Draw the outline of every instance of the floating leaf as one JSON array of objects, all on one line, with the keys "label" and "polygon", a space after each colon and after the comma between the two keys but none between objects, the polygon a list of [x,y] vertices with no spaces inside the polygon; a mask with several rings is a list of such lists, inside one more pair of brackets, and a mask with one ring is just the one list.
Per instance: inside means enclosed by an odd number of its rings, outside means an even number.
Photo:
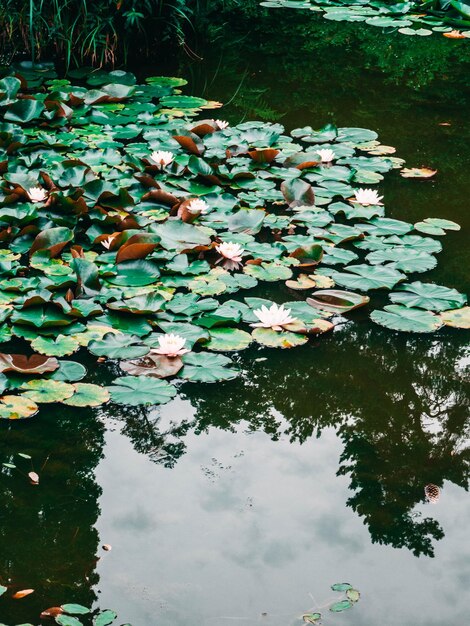
[{"label": "floating leaf", "polygon": [[100,356],[105,356],[112,359],[121,358],[135,358],[143,356],[149,352],[149,347],[142,344],[140,338],[134,335],[107,333],[101,340],[91,341],[88,346],[91,353]]},{"label": "floating leaf", "polygon": [[352,585],[349,583],[336,583],[331,586],[331,590],[341,592],[346,591],[352,589]]},{"label": "floating leaf", "polygon": [[309,298],[307,298],[307,303],[312,306],[318,308],[333,312],[346,312],[368,304],[370,300],[370,298],[357,293],[337,290],[318,290]]},{"label": "floating leaf", "polygon": [[0,419],[25,419],[33,416],[38,412],[39,408],[35,402],[31,399],[20,396],[7,395],[0,397]]},{"label": "floating leaf", "polygon": [[112,400],[120,404],[125,404],[134,406],[151,404],[152,405],[163,404],[167,402],[176,395],[176,390],[174,386],[162,380],[157,379],[144,376],[128,376],[116,379],[113,385],[108,387]]},{"label": "floating leaf", "polygon": [[443,325],[442,319],[438,316],[430,312],[399,305],[389,305],[384,307],[384,310],[376,310],[371,313],[370,317],[376,323],[391,329],[406,332],[415,332],[420,333],[433,332],[438,329]]},{"label": "floating leaf", "polygon": [[443,219],[439,218],[427,218],[422,221],[414,224],[414,228],[420,232],[432,235],[446,235],[445,230],[453,230],[457,231],[460,230],[460,225],[450,220]]},{"label": "floating leaf", "polygon": [[61,609],[66,613],[73,615],[86,614],[90,613],[90,609],[89,609],[84,606],[79,604],[69,603],[67,604],[61,605]]},{"label": "floating leaf", "polygon": [[77,362],[71,361],[63,360],[59,362],[59,368],[53,372],[49,377],[54,380],[59,380],[67,382],[75,382],[80,380],[86,375],[87,371],[85,367],[81,364]]},{"label": "floating leaf", "polygon": [[205,344],[205,347],[210,350],[217,351],[236,351],[245,349],[251,344],[252,338],[250,334],[242,330],[233,328],[220,328],[216,329],[211,329],[209,342]]},{"label": "floating leaf", "polygon": [[32,484],[36,485],[39,484],[39,476],[36,472],[32,471],[28,473],[28,476]]},{"label": "floating leaf", "polygon": [[31,342],[31,347],[39,353],[51,356],[64,356],[69,355],[78,350],[79,344],[77,340],[71,336],[59,335],[55,338],[38,337]]},{"label": "floating leaf", "polygon": [[193,382],[214,382],[234,379],[238,375],[238,371],[232,367],[228,367],[233,364],[230,359],[224,355],[207,353],[188,353],[182,357],[184,366],[180,373],[180,377]]},{"label": "floating leaf", "polygon": [[354,589],[349,589],[346,591],[346,595],[349,600],[354,603],[359,601],[360,597],[360,593],[358,590]]},{"label": "floating leaf", "polygon": [[403,168],[400,173],[401,176],[405,178],[422,178],[427,179],[433,177],[437,172],[437,170],[429,169],[431,168],[422,167],[420,168]]},{"label": "floating leaf", "polygon": [[52,380],[31,380],[31,381],[23,383],[20,388],[23,392],[22,398],[23,396],[34,402],[42,403],[61,402],[72,396],[75,390],[73,385],[67,383],[62,381]]},{"label": "floating leaf", "polygon": [[304,614],[302,617],[304,622],[306,623],[313,624],[318,624],[320,619],[321,619],[321,613],[307,613],[309,614]]},{"label": "floating leaf", "polygon": [[122,370],[134,376],[149,376],[157,378],[164,378],[176,375],[183,367],[183,363],[180,357],[174,357],[170,358],[151,351],[147,355],[139,359],[120,362],[120,366]]},{"label": "floating leaf", "polygon": [[6,354],[0,353],[0,372],[7,372],[9,371],[24,374],[41,374],[55,371],[59,366],[57,359],[36,355],[27,356],[18,354]]},{"label": "floating leaf", "polygon": [[15,599],[21,599],[33,593],[34,593],[34,589],[24,589],[19,591],[18,591],[12,595],[12,598]]},{"label": "floating leaf", "polygon": [[72,616],[63,614],[60,614],[55,617],[55,622],[61,626],[83,626],[83,621],[82,623],[79,619]]},{"label": "floating leaf", "polygon": [[345,610],[350,609],[353,605],[351,601],[349,600],[342,600],[331,605],[330,607],[330,611],[335,612],[341,612]]},{"label": "floating leaf", "polygon": [[431,484],[427,484],[424,489],[425,496],[426,498],[429,502],[434,504],[438,502],[440,498],[440,489],[437,485]]},{"label": "floating leaf", "polygon": [[106,609],[98,614],[98,615],[94,617],[93,622],[93,626],[108,626],[114,622],[117,617],[117,614],[114,610]]},{"label": "floating leaf", "polygon": [[450,326],[455,328],[470,329],[470,307],[466,306],[459,309],[450,310],[440,313],[440,318],[446,326]]},{"label": "floating leaf", "polygon": [[305,344],[308,340],[307,336],[298,333],[287,331],[277,331],[267,328],[255,328],[252,334],[253,339],[264,346],[278,348],[291,348]]},{"label": "floating leaf", "polygon": [[451,308],[457,308],[463,306],[467,301],[466,296],[453,289],[444,286],[416,281],[412,283],[399,285],[396,292],[390,293],[390,299],[394,302],[411,308],[415,307],[433,311],[445,311]]},{"label": "floating leaf", "polygon": [[82,407],[89,406],[93,407],[102,405],[109,401],[109,392],[104,388],[94,384],[86,383],[74,383],[73,387],[75,391],[73,395],[62,402],[65,404],[71,406],[75,406]]}]

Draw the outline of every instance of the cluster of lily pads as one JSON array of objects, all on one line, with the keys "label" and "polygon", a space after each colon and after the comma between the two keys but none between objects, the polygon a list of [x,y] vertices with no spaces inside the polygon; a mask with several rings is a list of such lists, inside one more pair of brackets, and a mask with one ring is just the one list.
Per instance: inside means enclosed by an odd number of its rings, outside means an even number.
[{"label": "cluster of lily pads", "polygon": [[[226,352],[243,350],[255,342],[264,346],[286,348],[303,345],[313,336],[332,330],[340,314],[369,303],[369,290],[392,289],[391,304],[370,314],[373,321],[395,330],[431,332],[444,325],[469,327],[469,312],[465,296],[452,289],[421,281],[408,282],[407,275],[432,270],[442,246],[435,237],[460,228],[453,222],[433,217],[414,224],[386,217],[381,195],[372,188],[389,170],[400,169],[403,176],[428,177],[430,170],[404,169],[393,147],[381,145],[374,131],[361,128],[299,128],[286,135],[281,124],[246,122],[232,127],[222,120],[200,119],[202,110],[218,108],[221,104],[181,94],[182,78],[150,77],[141,85],[129,71],[80,70],[72,76],[85,82],[79,86],[55,77],[51,66],[14,66],[0,81],[0,296],[0,342],[11,348],[0,355],[0,418],[14,419],[32,416],[41,402],[60,402],[72,406],[97,406],[109,400],[129,405],[165,403],[175,395],[177,381],[212,382],[234,378],[238,371]],[[99,360],[118,360],[123,374],[107,387],[81,382],[87,371],[79,361],[59,360],[85,349]],[[249,293],[261,283],[285,283],[292,296],[284,305]],[[245,290],[244,299],[231,296]],[[357,292],[332,289],[336,285]]]},{"label": "cluster of lily pads", "polygon": [[396,30],[404,35],[425,36],[440,33],[447,38],[460,39],[470,38],[470,4],[456,0],[409,0],[402,2],[388,2],[384,0],[263,0],[260,5],[270,8],[292,8],[322,12],[324,19],[336,21],[362,22],[368,25]]},{"label": "cluster of lily pads", "polygon": [[[112,609],[94,610],[88,608],[80,604],[74,603],[67,603],[60,606],[51,607],[41,612],[40,617],[41,620],[52,620],[60,626],[84,626],[85,623],[91,626],[111,626],[119,615]],[[26,589],[16,592],[12,597],[18,599],[28,596],[35,591],[32,589]],[[0,585],[0,596],[9,590],[6,586]],[[34,626],[28,623],[20,626]],[[7,626],[6,624],[0,623],[0,626]],[[132,626],[129,624],[124,624],[121,626]]]},{"label": "cluster of lily pads", "polygon": [[[360,598],[360,592],[349,583],[336,583],[331,586],[332,591],[343,593],[343,598],[334,602],[329,606],[329,610],[334,613],[338,613],[353,608]],[[322,614],[318,611],[303,613],[302,619],[303,623],[319,625],[321,624]]]}]

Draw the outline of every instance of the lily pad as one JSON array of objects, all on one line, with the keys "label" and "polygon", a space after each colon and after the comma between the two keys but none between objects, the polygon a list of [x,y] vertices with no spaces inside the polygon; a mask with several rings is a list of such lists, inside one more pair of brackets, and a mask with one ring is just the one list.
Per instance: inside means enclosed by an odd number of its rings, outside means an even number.
[{"label": "lily pad", "polygon": [[232,361],[224,355],[207,353],[188,353],[182,357],[184,366],[180,373],[180,377],[192,382],[214,382],[230,380],[237,376],[238,372],[235,368],[231,367]]},{"label": "lily pad", "polygon": [[242,330],[234,328],[216,328],[210,330],[210,338],[209,342],[205,344],[206,348],[213,351],[238,351],[246,348],[252,343],[252,338],[250,334]]},{"label": "lily pad", "polygon": [[431,311],[445,311],[452,308],[462,307],[467,301],[467,297],[456,290],[444,286],[416,281],[412,283],[399,285],[396,292],[390,293],[390,299],[395,303],[404,305],[413,308],[420,308]]},{"label": "lily pad", "polygon": [[406,332],[428,333],[436,331],[443,325],[443,321],[439,316],[427,311],[419,309],[409,308],[405,306],[392,304],[384,307],[384,310],[376,310],[371,313],[370,317],[376,323],[391,329]]},{"label": "lily pad", "polygon": [[141,357],[149,352],[149,347],[141,343],[140,337],[121,333],[117,334],[113,333],[106,333],[101,340],[92,341],[88,344],[88,348],[92,354],[99,356],[103,356],[114,359],[134,358]]},{"label": "lily pad", "polygon": [[23,383],[19,389],[23,392],[22,396],[39,403],[43,403],[62,402],[73,395],[75,391],[74,386],[63,381],[51,380],[31,380],[31,381]]},{"label": "lily pad", "polygon": [[62,402],[65,404],[71,406],[83,407],[88,406],[92,407],[99,406],[108,402],[110,397],[107,389],[98,385],[86,383],[73,383],[74,394]]},{"label": "lily pad", "polygon": [[37,404],[31,399],[22,396],[6,395],[1,397],[0,398],[0,419],[6,419],[13,420],[30,418],[38,412],[39,408]]},{"label": "lily pad", "polygon": [[357,308],[365,305],[369,303],[370,297],[352,292],[337,290],[318,290],[309,298],[307,298],[307,303],[311,306],[329,311],[338,313],[350,311]]},{"label": "lily pad", "polygon": [[164,404],[173,398],[176,394],[176,388],[172,385],[162,380],[143,376],[127,376],[116,379],[112,385],[108,387],[112,401],[121,404],[134,406],[145,405],[153,405]]},{"label": "lily pad", "polygon": [[267,328],[255,328],[252,334],[253,339],[262,345],[275,348],[291,348],[305,344],[308,340],[308,336],[290,331],[277,331]]},{"label": "lily pad", "polygon": [[59,335],[56,338],[38,337],[31,342],[31,347],[37,352],[51,356],[60,356],[58,357],[69,355],[75,352],[80,347],[78,341],[71,336]]},{"label": "lily pad", "polygon": [[165,378],[174,376],[183,368],[183,363],[180,357],[169,357],[150,351],[147,355],[139,359],[126,361],[122,361],[120,364],[121,369],[131,375],[136,376],[148,376],[158,378]]},{"label": "lily pad", "polygon": [[440,317],[443,322],[446,326],[450,326],[455,328],[470,329],[470,307],[466,306],[459,309],[450,310],[440,313]]}]

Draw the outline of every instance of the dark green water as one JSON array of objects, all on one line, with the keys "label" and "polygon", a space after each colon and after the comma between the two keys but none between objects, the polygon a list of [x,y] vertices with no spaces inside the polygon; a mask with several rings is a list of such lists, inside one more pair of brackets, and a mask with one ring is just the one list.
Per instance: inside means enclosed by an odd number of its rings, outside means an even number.
[{"label": "dark green water", "polygon": [[[467,535],[469,509],[468,333],[443,330],[431,336],[396,334],[369,323],[366,310],[354,313],[330,335],[290,352],[251,348],[238,357],[244,375],[235,381],[213,385],[184,384],[178,397],[160,410],[124,408],[117,412],[48,407],[29,422],[2,426],[0,461],[22,451],[31,454],[42,482],[34,488],[21,473],[0,475],[0,583],[37,590],[21,601],[0,597],[0,620],[8,624],[37,623],[40,610],[66,601],[116,609],[120,623],[130,622],[135,626],[201,626],[266,623],[275,626],[300,625],[302,613],[327,606],[335,596],[329,585],[348,580],[362,592],[355,609],[336,615],[323,608],[324,624],[407,626],[467,623],[470,553]],[[462,231],[445,236],[437,270],[418,277],[468,291],[469,188],[468,83],[469,43],[435,38],[410,39],[336,23],[307,28],[304,17],[294,33],[293,18],[281,13],[265,27],[241,25],[219,31],[217,42],[197,49],[204,61],[176,60],[167,68],[148,68],[148,73],[178,72],[191,82],[186,92],[232,103],[219,116],[235,122],[260,116],[293,127],[326,123],[373,128],[411,166],[430,165],[440,170],[433,181],[405,181],[394,171],[382,184],[388,215],[411,221],[427,216],[450,218],[462,224]],[[109,366],[88,362],[95,382],[113,378]],[[424,486],[431,482],[443,490],[436,505],[425,502]],[[100,549],[104,542],[113,546],[109,553]],[[282,289],[279,300],[292,298]]]}]

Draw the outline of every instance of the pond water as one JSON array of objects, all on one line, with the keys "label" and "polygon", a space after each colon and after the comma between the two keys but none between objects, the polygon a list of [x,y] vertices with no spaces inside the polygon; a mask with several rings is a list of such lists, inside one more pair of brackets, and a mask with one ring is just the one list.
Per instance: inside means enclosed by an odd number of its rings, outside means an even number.
[{"label": "pond water", "polygon": [[[21,601],[0,597],[0,620],[9,623],[35,622],[45,607],[71,601],[116,609],[120,623],[130,622],[135,626],[262,624],[281,626],[300,624],[302,614],[316,609],[324,614],[324,624],[408,626],[467,623],[470,562],[467,523],[469,516],[468,332],[444,330],[430,336],[398,334],[372,324],[362,308],[331,334],[290,352],[251,347],[238,356],[244,375],[233,381],[208,385],[185,383],[176,399],[158,410],[128,407],[116,411],[46,407],[32,420],[2,427],[0,459],[22,452],[30,454],[42,481],[33,489],[22,474],[1,475],[0,545],[2,580],[36,591]],[[415,42],[365,30],[363,38],[350,34],[358,25],[328,24],[321,32],[323,38],[288,39],[284,22],[276,33],[270,21],[271,46],[262,30],[245,37],[224,30],[215,43],[197,48],[204,60],[179,59],[168,67],[144,68],[149,74],[176,72],[190,81],[187,92],[230,103],[220,116],[235,122],[262,114],[268,121],[280,121],[289,129],[309,124],[318,129],[330,120],[341,126],[360,126],[376,130],[382,143],[395,146],[409,166],[429,165],[440,171],[432,181],[405,180],[393,171],[382,184],[389,216],[412,221],[428,216],[445,217],[461,224],[462,231],[445,236],[439,267],[423,277],[468,293],[468,165],[470,154],[468,131],[468,56],[455,63],[456,48],[469,43],[439,40],[442,63],[423,76],[409,69],[423,62],[423,44],[436,45],[433,38]],[[342,597],[329,586],[347,580],[362,592],[360,601],[352,610],[337,614],[327,611],[331,602]],[[93,383],[113,379],[112,373],[89,360]],[[429,482],[442,488],[439,502],[433,505],[425,501],[424,488]],[[395,47],[393,55],[379,67],[377,47]],[[288,289],[276,287],[278,298],[289,299]],[[256,36],[262,43],[260,54],[254,54]],[[263,294],[275,298],[274,289],[264,288]]]}]

